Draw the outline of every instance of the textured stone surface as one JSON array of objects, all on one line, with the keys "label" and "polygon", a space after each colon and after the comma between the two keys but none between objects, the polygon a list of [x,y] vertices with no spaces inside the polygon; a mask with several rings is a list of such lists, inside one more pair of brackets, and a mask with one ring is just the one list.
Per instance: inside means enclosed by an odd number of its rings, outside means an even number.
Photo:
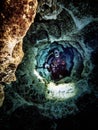
[{"label": "textured stone surface", "polygon": [[[92,70],[94,66],[91,60],[91,56],[92,52],[98,45],[97,38],[98,34],[97,23],[97,13],[96,16],[94,11],[92,11],[92,15],[91,16],[90,11],[91,9],[95,10],[90,4],[89,7],[89,11],[90,12],[86,13],[87,9],[84,1],[79,2],[79,5],[76,6],[74,2],[66,2],[65,0],[63,4],[58,2],[56,4],[63,9],[61,13],[57,15],[57,19],[52,19],[41,17],[41,12],[38,12],[36,16],[35,21],[29,29],[24,39],[24,46],[23,44],[25,56],[22,62],[18,68],[16,73],[17,75],[17,82],[12,85],[12,86],[19,95],[29,103],[35,103],[42,113],[46,116],[52,118],[59,118],[64,117],[71,114],[76,114],[80,108],[78,107],[77,106],[76,102],[79,98],[80,97],[88,93],[92,93],[92,91],[91,87],[93,86],[93,89],[94,93],[98,93],[94,91],[95,86],[91,85],[89,81],[91,77],[92,74],[93,76]],[[57,47],[61,50],[59,45],[63,45],[64,48],[69,47],[73,48],[74,54],[73,66],[71,71],[70,76],[65,77],[60,80],[56,82],[56,81],[51,80],[51,76],[49,72],[43,66],[47,58],[47,55],[49,51],[52,53],[52,48]],[[45,10],[44,12],[44,16],[47,16],[47,12]],[[54,14],[50,11],[51,17]],[[56,46],[52,43],[57,42]],[[68,95],[74,96],[69,98]],[[68,63],[68,58],[66,59],[67,63]],[[84,107],[85,105],[85,100],[83,105]],[[94,46],[92,49],[91,45]],[[81,10],[81,6],[82,8],[83,6],[82,11]],[[65,85],[65,88],[62,86]],[[40,10],[42,6],[41,5]],[[79,55],[80,53],[81,57]],[[82,61],[81,59],[82,56]]]},{"label": "textured stone surface", "polygon": [[57,17],[61,12],[62,10],[61,5],[60,7],[57,3],[57,0],[39,0],[38,9],[38,11],[36,11],[40,14],[40,18],[43,19],[47,20],[48,19],[52,19],[50,20],[54,19],[57,19]]},{"label": "textured stone surface", "polygon": [[[21,61],[24,55],[23,51],[22,50],[23,37],[24,37],[32,22],[34,22],[34,20],[36,13],[37,4],[37,0],[21,0],[23,1],[17,0],[1,0],[0,5],[0,83],[5,82],[5,83],[9,83],[12,81],[16,80],[15,73],[16,70],[18,65]],[[2,100],[2,92],[3,90],[1,85],[0,100]],[[2,102],[1,103],[2,105]]]},{"label": "textured stone surface", "polygon": [[4,86],[2,85],[0,85],[0,108],[2,106],[4,99],[4,89],[3,91]]},{"label": "textured stone surface", "polygon": [[36,14],[37,2],[36,0],[21,0],[23,1],[17,0],[18,1],[12,0],[2,0],[1,5],[0,3],[1,9],[0,18],[1,16],[0,23],[1,24],[0,31],[0,82],[4,82],[8,83],[15,80],[15,74],[14,74],[16,69],[18,65],[21,61],[23,56],[22,45],[22,40],[26,33],[32,22],[34,22],[35,14]]}]

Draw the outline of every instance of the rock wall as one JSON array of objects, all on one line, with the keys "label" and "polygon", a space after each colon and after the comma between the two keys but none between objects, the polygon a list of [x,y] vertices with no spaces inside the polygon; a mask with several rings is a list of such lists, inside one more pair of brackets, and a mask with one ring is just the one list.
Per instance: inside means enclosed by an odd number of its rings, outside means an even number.
[{"label": "rock wall", "polygon": [[[97,93],[96,89],[98,85],[95,85],[96,79],[94,75],[98,74],[93,73],[94,67],[95,66],[92,59],[96,59],[97,58],[92,58],[92,54],[95,53],[95,49],[96,49],[98,45],[97,43],[98,31],[97,13],[95,13],[96,4],[89,3],[84,1],[79,2],[78,4],[74,2],[62,1],[62,3],[58,0],[54,7],[56,7],[53,11],[52,5],[48,3],[48,1],[43,2],[39,0],[38,8],[38,12],[36,16],[35,21],[29,29],[24,39],[24,44],[23,46],[25,55],[21,63],[16,72],[17,78],[17,82],[13,83],[12,88],[26,101],[31,104],[35,103],[41,113],[50,118],[56,118],[54,119],[65,117],[68,115],[78,113],[81,108],[79,98],[83,98],[84,102],[82,102],[82,106],[86,107],[86,103],[83,95],[89,94],[90,96]],[[58,76],[54,78],[53,70],[52,65],[54,57],[54,51],[57,47],[65,61],[66,65],[66,69],[68,70],[68,74],[61,72],[60,67],[54,67],[57,73],[54,75]],[[56,19],[54,19],[54,13],[52,12],[60,13],[56,15]],[[48,69],[44,66],[47,65],[47,63],[49,68]],[[57,8],[63,11],[58,12]],[[94,82],[92,84],[92,76]],[[79,105],[75,102],[79,101]],[[66,70],[62,72],[67,72]],[[94,99],[91,100],[94,101]]]},{"label": "rock wall", "polygon": [[3,91],[4,86],[2,85],[0,85],[0,108],[2,106],[4,99],[4,89]]},{"label": "rock wall", "polygon": [[[23,51],[22,50],[23,37],[24,37],[32,22],[34,22],[34,20],[36,13],[37,4],[37,0],[16,0],[1,0],[0,5],[0,41],[0,83],[9,83],[16,80],[15,73],[16,70],[18,65],[21,61],[24,55]],[[0,100],[2,97],[3,96],[0,96]],[[1,90],[2,90],[2,86],[1,85]],[[1,94],[2,91],[0,93]],[[1,99],[0,101],[2,101]]]}]

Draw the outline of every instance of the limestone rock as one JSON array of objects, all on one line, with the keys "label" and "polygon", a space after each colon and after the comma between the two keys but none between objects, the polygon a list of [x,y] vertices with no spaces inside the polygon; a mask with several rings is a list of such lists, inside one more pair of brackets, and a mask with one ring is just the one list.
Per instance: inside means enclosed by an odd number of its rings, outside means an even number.
[{"label": "limestone rock", "polygon": [[3,91],[4,86],[2,85],[0,85],[0,108],[2,106],[4,99],[4,89]]},{"label": "limestone rock", "polygon": [[3,82],[10,83],[10,82],[15,80],[16,79],[15,74],[16,69],[18,65],[21,61],[24,54],[22,50],[22,46],[23,38],[25,35],[31,24],[32,22],[33,24],[36,13],[37,4],[37,0],[1,0],[0,5],[0,41],[0,83]]},{"label": "limestone rock", "polygon": [[15,74],[15,72],[19,63],[20,63],[22,59],[24,54],[22,50],[23,37],[24,37],[32,22],[33,24],[36,13],[37,4],[37,0],[17,0],[1,0],[0,5],[0,42],[0,107],[2,106],[4,99],[4,92],[2,84],[2,82],[9,83],[12,81],[14,81],[16,79]]},{"label": "limestone rock", "polygon": [[39,13],[40,17],[40,19],[49,20],[57,19],[57,16],[61,13],[62,9],[62,8],[58,3],[57,5],[57,0],[39,0],[38,8],[37,13]]}]

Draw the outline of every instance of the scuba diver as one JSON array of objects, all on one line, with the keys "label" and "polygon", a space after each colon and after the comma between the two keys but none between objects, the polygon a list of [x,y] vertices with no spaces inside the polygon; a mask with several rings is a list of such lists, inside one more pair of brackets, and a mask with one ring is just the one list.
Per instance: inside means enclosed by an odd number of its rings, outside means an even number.
[{"label": "scuba diver", "polygon": [[54,80],[57,80],[62,78],[66,76],[67,74],[68,76],[68,71],[66,69],[66,64],[65,59],[62,53],[62,51],[61,53],[58,49],[54,49],[53,54],[54,55],[50,56],[44,66],[46,70],[47,69],[51,74],[51,78]]}]

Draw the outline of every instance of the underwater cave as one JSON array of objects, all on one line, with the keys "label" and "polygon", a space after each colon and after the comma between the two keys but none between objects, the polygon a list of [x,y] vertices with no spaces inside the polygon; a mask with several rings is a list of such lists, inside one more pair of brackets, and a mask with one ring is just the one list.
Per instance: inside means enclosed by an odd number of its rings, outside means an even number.
[{"label": "underwater cave", "polygon": [[70,129],[75,130],[88,129],[92,127],[94,130],[98,129],[97,121],[98,107],[98,83],[97,79],[98,73],[98,62],[97,64],[98,49],[98,1],[96,0],[95,1],[81,0],[77,2],[73,0],[69,1],[59,0],[48,0],[44,1],[38,0],[38,5],[37,12],[35,18],[34,23],[32,23],[23,39],[23,48],[24,56],[15,73],[16,75],[16,80],[9,84],[4,83],[5,87],[5,99],[3,105],[0,109],[0,129],[5,130],[3,129],[9,130],[13,129],[16,130],[20,129],[25,130],[35,130],[39,129],[54,130],[61,130]]}]

